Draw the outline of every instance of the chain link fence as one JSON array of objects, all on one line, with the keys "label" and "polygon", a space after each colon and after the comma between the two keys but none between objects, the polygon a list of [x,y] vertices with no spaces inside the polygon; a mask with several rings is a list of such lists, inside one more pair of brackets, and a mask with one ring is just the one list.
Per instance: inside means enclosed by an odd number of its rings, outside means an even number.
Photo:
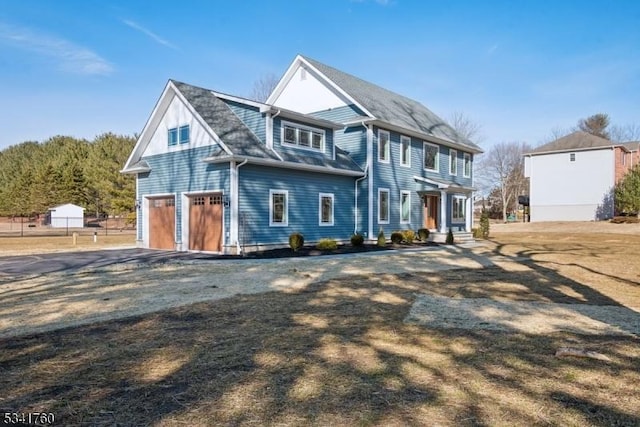
[{"label": "chain link fence", "polygon": [[122,216],[107,216],[97,217],[93,216],[77,217],[52,217],[42,215],[30,217],[0,217],[0,237],[33,236],[69,236],[73,233],[80,235],[106,235],[126,232],[131,233],[135,232],[135,220]]}]

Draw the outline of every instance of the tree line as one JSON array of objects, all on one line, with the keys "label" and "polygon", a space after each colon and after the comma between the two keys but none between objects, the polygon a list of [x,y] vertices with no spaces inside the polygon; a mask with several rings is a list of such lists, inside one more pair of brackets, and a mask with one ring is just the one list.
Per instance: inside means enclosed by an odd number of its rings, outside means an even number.
[{"label": "tree line", "polygon": [[31,216],[46,213],[49,208],[60,204],[71,203],[84,207],[87,214],[110,215],[123,215],[135,211],[135,180],[133,176],[124,175],[120,172],[135,144],[136,137],[106,133],[98,136],[92,141],[65,136],[55,136],[41,143],[29,141],[0,150],[0,216]]}]

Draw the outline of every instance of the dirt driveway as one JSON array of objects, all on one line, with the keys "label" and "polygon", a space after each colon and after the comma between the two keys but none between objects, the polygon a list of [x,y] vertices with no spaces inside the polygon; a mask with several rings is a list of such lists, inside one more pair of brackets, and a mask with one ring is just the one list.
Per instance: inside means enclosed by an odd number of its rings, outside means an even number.
[{"label": "dirt driveway", "polygon": [[433,247],[422,250],[404,251],[388,251],[383,253],[286,259],[248,260],[173,260],[163,264],[134,264],[114,265],[68,272],[59,272],[20,278],[0,277],[0,338],[33,333],[152,312],[196,302],[215,300],[241,294],[252,294],[276,290],[287,292],[296,291],[312,283],[336,278],[367,274],[396,274],[418,272],[432,272],[457,268],[480,268],[493,265],[514,264],[514,260],[488,255],[483,247],[470,250],[457,247]]}]

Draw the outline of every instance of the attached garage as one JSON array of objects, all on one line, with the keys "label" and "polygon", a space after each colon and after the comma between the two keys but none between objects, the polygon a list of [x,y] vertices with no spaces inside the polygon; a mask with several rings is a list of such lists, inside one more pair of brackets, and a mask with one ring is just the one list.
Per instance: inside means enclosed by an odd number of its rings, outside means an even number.
[{"label": "attached garage", "polygon": [[167,196],[159,198],[149,198],[149,248],[156,249],[162,249],[175,250],[175,226],[176,222],[175,213],[175,197],[171,196]]},{"label": "attached garage", "polygon": [[221,252],[222,248],[223,212],[223,199],[221,193],[214,193],[210,194],[194,195],[189,197],[189,250],[215,252]]}]

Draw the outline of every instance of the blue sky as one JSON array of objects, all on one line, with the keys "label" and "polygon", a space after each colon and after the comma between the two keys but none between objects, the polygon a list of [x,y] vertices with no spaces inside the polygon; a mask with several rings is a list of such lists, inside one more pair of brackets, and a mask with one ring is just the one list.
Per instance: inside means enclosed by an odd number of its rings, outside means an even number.
[{"label": "blue sky", "polygon": [[640,2],[633,0],[605,1],[420,1],[396,0],[246,1],[46,1],[4,1],[0,9],[0,76],[3,101],[0,105],[0,149],[27,140],[42,141],[55,134],[91,138],[106,131],[129,135],[141,131],[168,78],[242,96],[250,95],[254,81],[267,74],[281,75],[298,52],[421,102],[442,117],[449,118],[454,111],[462,112],[482,126],[483,146],[505,141],[525,141],[537,146],[555,129],[573,127],[579,119],[600,112],[608,113],[614,124],[640,123]]}]

